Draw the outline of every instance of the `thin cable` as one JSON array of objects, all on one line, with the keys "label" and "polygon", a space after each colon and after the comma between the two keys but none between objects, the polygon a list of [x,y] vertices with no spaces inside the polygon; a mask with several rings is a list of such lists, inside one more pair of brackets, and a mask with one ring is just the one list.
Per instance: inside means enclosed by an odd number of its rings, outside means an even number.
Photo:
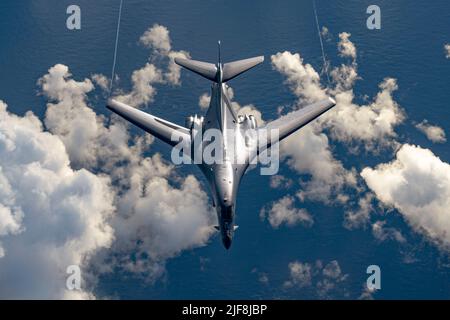
[{"label": "thin cable", "polygon": [[323,42],[317,13],[316,5],[316,1],[314,0],[313,1],[313,6],[316,23],[318,34],[319,36],[321,49],[323,61],[323,65],[322,72],[325,72],[327,79],[328,83],[330,83],[330,79],[328,73],[328,63],[326,59]]},{"label": "thin cable", "polygon": [[113,84],[114,83],[115,71],[117,57],[118,45],[120,28],[122,11],[123,4],[123,0],[121,0],[120,3],[118,20],[117,27],[116,36],[115,47],[113,63],[112,70],[110,88],[109,93],[111,97],[112,92]]}]

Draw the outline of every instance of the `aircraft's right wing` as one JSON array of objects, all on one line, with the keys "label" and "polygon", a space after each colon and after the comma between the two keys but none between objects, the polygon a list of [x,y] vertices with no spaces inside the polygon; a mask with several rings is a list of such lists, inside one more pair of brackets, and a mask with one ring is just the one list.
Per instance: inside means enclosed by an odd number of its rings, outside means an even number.
[{"label": "aircraft's right wing", "polygon": [[[295,111],[289,113],[275,120],[270,122],[264,126],[258,129],[267,130],[268,140],[266,147],[269,148],[272,144],[278,141],[272,141],[270,139],[270,130],[277,129],[279,134],[278,139],[280,141],[287,137],[302,127],[318,117],[330,109],[335,106],[336,102],[332,98],[328,98]],[[259,146],[260,149],[259,152],[263,152],[264,146]]]},{"label": "aircraft's right wing", "polygon": [[[172,146],[177,145],[181,138],[185,143],[190,143],[190,131],[186,128],[159,118],[127,105],[111,98],[108,102],[107,107],[112,111],[144,130]],[[177,137],[177,141],[172,141],[172,137]]]}]

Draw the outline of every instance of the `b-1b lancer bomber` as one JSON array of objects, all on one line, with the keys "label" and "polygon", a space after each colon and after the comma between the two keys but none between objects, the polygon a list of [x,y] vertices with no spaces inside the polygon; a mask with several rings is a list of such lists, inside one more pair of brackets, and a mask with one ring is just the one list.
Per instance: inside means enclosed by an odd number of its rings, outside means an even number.
[{"label": "b-1b lancer bomber", "polygon": [[[112,111],[175,148],[184,147],[184,156],[193,159],[205,176],[211,189],[213,205],[217,210],[218,224],[215,228],[220,232],[223,244],[226,249],[230,248],[236,228],[235,222],[236,198],[241,179],[256,157],[313,120],[334,106],[335,102],[331,97],[287,114],[258,128],[254,116],[237,114],[227,96],[227,82],[264,61],[262,56],[226,63],[221,62],[219,41],[219,58],[216,64],[193,60],[176,58],[175,63],[211,81],[211,97],[209,107],[204,117],[192,116],[187,118],[185,126],[181,126],[151,115],[114,99],[109,99],[107,107]],[[202,156],[198,157],[199,152],[213,146],[217,149],[213,151],[216,161],[211,161]],[[262,132],[276,132],[275,137],[271,136],[264,139],[260,138]],[[212,138],[211,132],[218,133],[219,137]],[[203,137],[199,143],[197,137]]]}]

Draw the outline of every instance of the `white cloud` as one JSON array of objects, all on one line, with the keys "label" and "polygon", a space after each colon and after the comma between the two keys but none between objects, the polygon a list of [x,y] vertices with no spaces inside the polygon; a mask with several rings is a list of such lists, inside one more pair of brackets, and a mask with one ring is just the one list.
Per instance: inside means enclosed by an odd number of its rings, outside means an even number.
[{"label": "white cloud", "polygon": [[91,77],[92,81],[102,89],[102,90],[107,91],[109,90],[110,82],[110,81],[105,75],[99,74],[93,74]]},{"label": "white cloud", "polygon": [[304,209],[298,209],[294,207],[294,198],[290,196],[285,196],[279,200],[274,202],[267,208],[263,208],[260,213],[261,220],[267,218],[273,228],[279,228],[282,224],[286,224],[288,226],[294,226],[300,224],[306,227],[310,227],[313,225],[314,221],[311,215]]},{"label": "white cloud", "polygon": [[357,55],[357,51],[355,46],[349,39],[351,35],[350,33],[344,32],[339,34],[339,38],[340,40],[338,43],[338,48],[339,52],[342,57],[349,57],[353,59],[356,59]]},{"label": "white cloud", "polygon": [[369,289],[365,281],[363,284],[363,289],[361,294],[358,298],[358,300],[374,300],[374,295],[376,291],[376,289]]},{"label": "white cloud", "polygon": [[[147,278],[155,279],[164,272],[164,260],[174,256],[183,250],[204,245],[213,233],[214,216],[210,209],[207,196],[200,188],[199,182],[191,175],[184,180],[176,175],[173,166],[169,165],[157,154],[150,157],[144,157],[143,153],[154,140],[147,135],[131,140],[125,124],[115,117],[108,127],[104,118],[95,114],[88,102],[87,94],[93,87],[84,85],[90,81],[77,82],[72,79],[67,66],[56,65],[40,81],[44,94],[55,101],[47,105],[46,124],[51,132],[60,136],[68,151],[71,162],[80,167],[90,167],[108,174],[112,179],[118,195],[115,199],[118,214],[111,220],[116,233],[116,239],[110,252],[120,253],[114,260],[117,265],[131,272],[147,273]],[[134,261],[130,260],[130,253],[135,251],[144,258]],[[179,187],[168,182],[175,179]],[[111,259],[106,252],[101,258]]]},{"label": "white cloud", "polygon": [[386,221],[376,221],[376,222],[372,224],[372,233],[376,239],[380,240],[378,241],[394,240],[398,242],[402,243],[406,242],[406,240],[400,231],[394,228],[384,226],[386,225]]},{"label": "white cloud", "polygon": [[190,58],[189,53],[185,51],[171,51],[168,55],[169,60],[168,71],[164,74],[166,81],[170,84],[176,85],[180,85],[181,84],[180,80],[181,74],[181,67],[175,63],[175,58]]},{"label": "white cloud", "polygon": [[450,44],[445,44],[444,47],[447,60],[448,59],[450,59]]},{"label": "white cloud", "polygon": [[204,93],[200,96],[199,101],[199,105],[202,110],[204,110],[208,109],[210,102],[211,97],[210,96],[208,93]]},{"label": "white cloud", "polygon": [[334,68],[331,72],[331,77],[334,82],[336,87],[331,92],[335,94],[338,94],[346,90],[350,90],[353,86],[356,80],[360,79],[357,72],[357,66],[356,62],[351,63],[353,64],[348,65],[342,64],[338,67]]},{"label": "white cloud", "polygon": [[268,285],[270,280],[267,273],[259,271],[257,268],[253,268],[251,271],[251,273],[256,274],[258,277],[258,281],[263,284],[266,285]]},{"label": "white cloud", "polygon": [[[347,183],[353,186],[356,180],[352,171],[348,171],[343,167],[342,163],[334,158],[332,154],[327,136],[323,133],[319,123],[316,121],[306,126],[283,141],[280,146],[280,152],[283,158],[288,158],[288,164],[300,174],[312,175],[310,181],[302,183],[302,190],[299,197],[303,200],[307,198],[320,201],[329,202],[332,194],[338,194]],[[326,97],[326,92],[320,85],[320,79],[318,74],[309,64],[303,65],[303,61],[298,54],[293,54],[286,52],[272,56],[272,63],[276,69],[287,77],[287,81],[293,92],[301,101],[305,101],[309,103],[315,102]],[[344,200],[341,196],[336,198]]]},{"label": "white cloud", "polygon": [[290,262],[288,266],[290,274],[290,278],[284,284],[284,286],[289,288],[292,287],[297,286],[301,288],[303,287],[310,286],[312,283],[313,272],[311,264],[307,263],[302,263],[298,261],[293,261],[295,262]]},{"label": "white cloud", "polygon": [[120,94],[115,98],[134,107],[138,107],[152,103],[157,91],[155,87],[156,84],[167,84],[180,85],[180,67],[174,61],[175,57],[184,58],[189,58],[189,53],[185,51],[176,51],[172,50],[171,40],[168,29],[160,25],[156,24],[151,27],[141,36],[140,41],[145,47],[153,50],[152,55],[150,58],[151,61],[160,59],[168,61],[167,70],[163,70],[159,68],[153,63],[147,62],[143,68],[133,71],[132,78],[132,90],[127,93]]},{"label": "white cloud", "polygon": [[138,107],[152,103],[157,92],[156,87],[155,89],[154,84],[163,83],[163,78],[162,71],[157,68],[154,64],[146,63],[145,66],[140,69],[134,71],[132,75],[132,82],[133,86],[132,90],[128,93],[117,96],[115,99],[125,103],[134,107]]},{"label": "white cloud", "polygon": [[270,179],[270,184],[271,188],[288,188],[292,186],[293,182],[292,180],[281,175],[272,175]]},{"label": "white cloud", "polygon": [[396,208],[410,225],[418,232],[424,234],[436,243],[447,249],[450,244],[450,213],[448,209],[450,205],[450,165],[442,161],[429,150],[416,146],[404,144],[396,154],[396,159],[389,163],[381,164],[374,169],[366,168],[362,170],[361,174],[369,187],[383,204]]},{"label": "white cloud", "polygon": [[142,44],[148,48],[152,48],[157,56],[169,59],[168,71],[164,75],[166,81],[171,84],[180,85],[180,71],[181,69],[174,61],[175,58],[190,58],[189,53],[185,51],[176,51],[172,50],[172,46],[169,31],[166,27],[156,24],[155,24],[150,28],[141,36],[140,41]]},{"label": "white cloud", "polygon": [[[183,250],[205,245],[214,231],[215,217],[208,203],[208,197],[193,176],[181,177],[157,154],[147,158],[143,154],[154,139],[148,135],[130,138],[127,124],[114,115],[108,123],[103,116],[96,114],[89,103],[88,94],[95,90],[92,81],[88,79],[77,81],[73,79],[68,67],[60,64],[51,68],[38,82],[42,89],[42,94],[49,99],[44,123],[50,132],[43,131],[41,122],[29,112],[22,118],[11,115],[3,110],[0,122],[6,134],[0,136],[5,150],[0,157],[0,257],[0,279],[13,279],[8,282],[0,280],[1,293],[6,297],[63,298],[93,298],[97,272],[109,272],[118,268],[144,276],[151,281],[164,274],[166,259],[176,256]],[[176,70],[170,69],[170,61],[168,71],[164,72],[150,64],[133,74],[134,90],[126,95],[131,99],[150,102],[156,93],[148,83],[176,83]],[[66,266],[79,263],[86,278],[82,286],[85,291],[75,292],[65,290]],[[105,76],[93,75],[93,81],[104,89],[107,84]],[[31,162],[20,167],[20,159]],[[88,172],[84,168],[92,169],[97,175]],[[16,141],[7,135],[15,135]],[[171,55],[179,53],[170,50]],[[14,279],[24,279],[20,283]]]},{"label": "white cloud", "polygon": [[[142,168],[132,178],[132,185],[119,201],[119,210],[120,214],[113,222],[117,235],[117,240],[114,244],[113,251],[121,253],[120,265],[128,271],[142,273],[151,272],[145,277],[154,278],[160,276],[165,260],[179,254],[182,250],[189,249],[205,245],[215,230],[212,226],[215,222],[214,215],[208,204],[207,194],[201,190],[199,182],[193,176],[189,176],[182,181],[179,188],[172,187],[169,182],[169,177],[155,176],[153,171],[145,171],[152,168]],[[129,256],[130,252],[135,252],[136,256],[141,258],[134,261]]]},{"label": "white cloud", "polygon": [[272,64],[275,70],[286,76],[286,82],[296,96],[301,98],[306,103],[312,103],[327,98],[326,90],[321,87],[319,75],[310,64],[303,64],[303,60],[298,53],[293,54],[287,51],[280,53],[271,56]]},{"label": "white cloud", "polygon": [[330,41],[332,39],[332,35],[329,30],[326,26],[323,26],[321,30],[321,35],[325,41]]},{"label": "white cloud", "polygon": [[365,227],[370,220],[370,215],[373,210],[372,202],[374,197],[372,193],[368,192],[363,196],[358,199],[358,207],[353,210],[348,209],[345,213],[345,218],[343,224],[345,228],[350,229],[355,229],[361,227]]},{"label": "white cloud", "polygon": [[[394,100],[392,94],[397,88],[395,79],[385,79],[380,85],[380,91],[372,103],[366,106],[360,106],[353,103],[354,95],[351,88],[358,77],[356,69],[356,49],[349,39],[350,34],[344,33],[340,35],[339,49],[342,55],[353,57],[351,65],[342,65],[332,71],[332,77],[337,87],[329,91],[335,96],[337,103],[336,107],[284,141],[281,145],[281,155],[288,159],[289,165],[301,174],[311,175],[311,181],[304,183],[299,195],[301,199],[308,199],[329,202],[331,198],[335,198],[340,202],[346,202],[347,198],[341,191],[347,186],[356,187],[357,178],[353,170],[346,170],[339,160],[335,159],[332,153],[328,138],[322,131],[327,128],[333,139],[344,142],[355,151],[359,144],[363,144],[366,150],[374,150],[381,147],[394,144],[393,139],[396,135],[393,128],[404,120],[403,112]],[[272,56],[272,63],[275,69],[287,77],[286,81],[292,91],[299,99],[296,104],[312,103],[325,98],[328,92],[320,85],[320,77],[311,65],[305,64],[299,54],[293,54],[289,52],[283,52]]]},{"label": "white cloud", "polygon": [[334,199],[344,204],[349,197],[342,192],[346,187],[357,188],[357,178],[353,169],[346,169],[340,161],[334,158],[328,138],[323,131],[327,129],[331,138],[345,143],[352,152],[357,152],[361,145],[368,151],[376,151],[383,147],[396,147],[394,128],[404,120],[404,113],[392,97],[397,87],[396,79],[387,78],[379,85],[380,90],[372,102],[361,106],[354,103],[353,85],[358,78],[356,60],[356,48],[349,38],[351,34],[341,33],[338,48],[341,54],[352,58],[352,63],[335,68],[332,72],[332,78],[336,87],[327,89],[322,87],[319,75],[310,64],[305,64],[300,55],[288,52],[278,53],[272,56],[273,67],[287,78],[286,82],[298,99],[295,105],[300,106],[306,103],[312,103],[325,98],[329,94],[334,95],[337,102],[336,107],[326,113],[316,120],[285,140],[280,147],[281,155],[288,160],[289,165],[299,173],[311,176],[310,181],[302,182],[299,194],[300,199],[307,199],[328,202]]},{"label": "white cloud", "polygon": [[441,127],[429,124],[427,120],[426,119],[416,125],[416,128],[426,135],[427,138],[431,141],[435,143],[442,143],[446,142],[446,136],[445,132]]},{"label": "white cloud", "polygon": [[356,187],[356,173],[352,170],[347,170],[343,167],[342,163],[334,158],[329,145],[329,141],[326,135],[320,132],[314,124],[310,124],[294,134],[281,143],[280,148],[280,152],[282,156],[287,158],[287,162],[289,166],[300,174],[308,175],[312,178],[306,181],[301,181],[301,189],[298,194],[299,197],[302,201],[307,199],[321,201],[328,203],[335,200],[339,202],[346,202],[346,198],[342,193],[343,188],[346,186]]},{"label": "white cloud", "polygon": [[289,279],[283,283],[286,289],[299,288],[308,288],[315,287],[315,293],[320,299],[329,298],[334,294],[340,294],[347,298],[347,291],[343,288],[343,284],[348,278],[348,274],[343,273],[339,264],[338,261],[334,260],[323,266],[322,261],[318,260],[313,264],[296,261],[291,262],[288,266],[290,274]]},{"label": "white cloud", "polygon": [[361,106],[353,103],[354,95],[352,90],[337,93],[335,97],[337,103],[336,107],[326,114],[320,119],[325,127],[329,128],[333,139],[351,144],[363,143],[366,150],[376,150],[382,147],[396,145],[393,140],[396,136],[395,127],[401,123],[405,117],[403,111],[393,98],[393,94],[398,88],[396,80],[391,78],[386,78],[379,86],[380,90],[374,99],[370,104]]},{"label": "white cloud", "polygon": [[155,23],[152,27],[145,31],[145,33],[141,37],[139,41],[147,47],[160,51],[164,54],[168,54],[172,49],[171,44],[171,40],[169,34],[169,30],[164,26],[159,25]]},{"label": "white cloud", "polygon": [[82,268],[85,281],[90,275],[84,268],[92,255],[102,248],[109,247],[113,239],[113,231],[108,222],[114,211],[113,202],[114,193],[109,184],[109,179],[101,175],[95,175],[85,170],[73,170],[69,164],[69,159],[63,143],[60,138],[43,130],[42,122],[31,112],[27,112],[23,118],[9,113],[6,104],[0,101],[0,236],[3,256],[0,260],[0,298],[55,298],[91,298],[92,294],[87,280],[82,284],[83,291],[69,292],[66,288],[66,268],[70,265],[78,265]]},{"label": "white cloud", "polygon": [[43,95],[51,101],[47,105],[47,110],[45,116],[45,124],[49,131],[60,137],[64,144],[69,155],[72,166],[76,168],[91,168],[107,166],[113,166],[114,162],[119,162],[130,157],[130,150],[128,146],[128,136],[126,128],[123,122],[113,120],[109,127],[104,126],[105,118],[98,116],[88,104],[86,95],[95,88],[89,78],[79,82],[74,80],[67,66],[58,64],[49,69],[48,73],[39,80]]}]

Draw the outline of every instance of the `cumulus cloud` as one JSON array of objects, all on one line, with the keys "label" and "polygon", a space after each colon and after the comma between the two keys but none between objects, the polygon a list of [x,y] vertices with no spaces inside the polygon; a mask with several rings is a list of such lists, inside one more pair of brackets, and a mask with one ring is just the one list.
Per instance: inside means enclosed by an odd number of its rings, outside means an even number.
[{"label": "cumulus cloud", "polygon": [[322,38],[327,41],[331,41],[332,37],[332,35],[329,30],[326,26],[323,26],[320,33],[321,33]]},{"label": "cumulus cloud", "polygon": [[368,186],[383,204],[396,208],[415,231],[424,235],[443,248],[448,249],[450,242],[450,215],[448,209],[450,205],[450,165],[441,160],[429,150],[416,146],[405,144],[399,150],[396,155],[396,159],[389,163],[380,164],[374,168],[364,168],[361,173]]},{"label": "cumulus cloud", "polygon": [[271,56],[272,64],[275,70],[286,76],[286,82],[296,96],[301,98],[306,103],[312,103],[327,98],[326,90],[320,85],[320,77],[319,75],[310,64],[303,64],[303,58],[297,53],[293,54],[290,52],[287,51],[281,52]]},{"label": "cumulus cloud", "polygon": [[105,120],[102,116],[98,116],[88,104],[87,94],[95,88],[89,78],[79,82],[73,79],[68,67],[64,65],[58,64],[48,70],[47,74],[42,77],[38,82],[42,89],[42,94],[49,99],[45,116],[45,124],[49,131],[57,135],[63,142],[69,155],[72,166],[76,168],[93,168],[107,166],[111,166],[115,163],[130,157],[130,149],[128,145],[129,138],[124,123],[120,121],[113,121],[109,127],[104,126]]},{"label": "cumulus cloud", "polygon": [[374,295],[376,291],[376,289],[369,289],[366,283],[363,283],[363,287],[361,295],[358,298],[358,300],[374,300]]},{"label": "cumulus cloud", "polygon": [[[306,174],[311,176],[311,180],[302,184],[302,189],[299,196],[303,200],[307,198],[328,202],[333,192],[339,193],[343,186],[348,182],[352,185],[355,181],[352,172],[348,172],[339,161],[334,158],[330,148],[328,139],[317,122],[313,122],[283,141],[280,146],[280,151],[283,158],[288,159],[288,164],[294,169],[301,174]],[[319,75],[310,64],[303,64],[303,60],[299,54],[293,54],[289,52],[283,52],[272,56],[272,64],[275,69],[287,77],[286,81],[294,94],[299,98],[298,105],[302,102],[312,103],[327,97],[326,90],[321,86]]]},{"label": "cumulus cloud", "polygon": [[290,287],[297,286],[301,288],[306,286],[310,286],[312,282],[313,272],[311,264],[307,263],[302,263],[298,261],[293,261],[295,262],[290,262],[288,266],[290,274],[290,278],[284,284],[285,287]]},{"label": "cumulus cloud", "polygon": [[100,249],[111,246],[113,238],[113,230],[108,222],[114,211],[113,201],[114,193],[106,176],[92,174],[84,169],[74,171],[70,166],[70,161],[62,140],[57,136],[43,130],[42,122],[30,111],[22,117],[9,113],[6,104],[0,101],[0,238],[3,256],[0,260],[0,297],[9,299],[14,298],[91,298],[92,293],[84,282],[84,290],[71,292],[66,289],[66,268],[71,265],[86,266],[91,256]]},{"label": "cumulus cloud", "polygon": [[345,213],[343,226],[346,228],[349,229],[354,229],[362,227],[365,227],[370,220],[371,213],[374,209],[372,203],[374,196],[371,192],[367,192],[364,196],[361,196],[358,200],[358,204],[357,208],[353,209],[348,209]]},{"label": "cumulus cloud", "polygon": [[199,105],[202,110],[206,110],[209,106],[211,97],[210,96],[208,93],[204,93],[200,96],[199,101]]},{"label": "cumulus cloud", "polygon": [[[164,274],[166,259],[176,256],[183,250],[205,245],[214,231],[215,218],[206,194],[193,176],[182,177],[158,154],[144,156],[153,139],[149,134],[131,138],[126,123],[113,115],[110,121],[95,112],[89,101],[89,95],[94,89],[94,83],[103,88],[107,85],[106,78],[100,75],[93,75],[91,79],[75,80],[67,66],[56,64],[38,81],[42,95],[48,99],[45,121],[46,131],[39,119],[29,112],[23,118],[7,113],[5,104],[0,104],[0,180],[0,297],[57,298],[94,298],[97,272],[109,272],[119,269],[153,280]],[[136,84],[148,83],[155,77],[145,78],[154,71],[161,83],[170,83],[172,71],[162,71],[148,63],[145,68],[134,73]],[[70,265],[80,265],[83,278],[82,291],[66,291],[66,268]],[[144,100],[156,93],[144,86],[133,91],[143,93],[143,96],[130,95],[133,99]],[[160,50],[165,48],[161,43]]]},{"label": "cumulus cloud", "polygon": [[270,281],[268,274],[264,272],[259,271],[257,268],[253,268],[251,272],[252,274],[256,274],[258,277],[258,282],[263,283],[261,284],[268,285],[269,283],[269,279]]},{"label": "cumulus cloud", "polygon": [[295,288],[299,289],[304,288],[315,288],[314,292],[317,296],[317,297],[322,299],[331,297],[336,294],[340,294],[345,297],[348,295],[345,289],[342,288],[343,284],[348,278],[348,274],[343,273],[339,264],[335,259],[324,266],[322,260],[318,260],[314,263],[304,263],[297,261],[290,262],[288,266],[290,275],[288,280],[284,282],[284,287],[287,289],[291,289]]},{"label": "cumulus cloud", "polygon": [[270,179],[270,184],[271,188],[288,188],[292,186],[293,182],[290,178],[287,178],[281,175],[272,175]]},{"label": "cumulus cloud", "polygon": [[171,40],[169,34],[169,30],[164,26],[159,25],[155,23],[152,27],[145,31],[145,33],[141,36],[140,41],[145,46],[153,48],[159,51],[163,54],[166,54],[170,52],[172,48],[171,44]]},{"label": "cumulus cloud", "polygon": [[405,119],[404,112],[394,99],[393,94],[398,88],[396,80],[392,78],[386,78],[379,86],[380,90],[372,102],[367,105],[358,105],[353,102],[354,95],[352,90],[339,92],[335,95],[337,106],[325,115],[321,121],[323,121],[323,126],[329,128],[332,138],[346,143],[352,145],[363,143],[366,150],[378,150],[383,147],[396,145],[394,138],[396,138],[395,127],[401,123]]},{"label": "cumulus cloud", "polygon": [[380,240],[378,241],[394,240],[398,242],[402,243],[406,242],[406,240],[400,231],[394,228],[390,227],[386,227],[386,221],[376,221],[372,226],[372,233],[376,239]]},{"label": "cumulus cloud", "polygon": [[435,143],[442,143],[446,142],[446,136],[445,132],[441,127],[434,125],[429,124],[427,120],[426,119],[421,122],[417,124],[416,123],[416,128],[426,135],[427,138],[431,141]]},{"label": "cumulus cloud", "polygon": [[128,93],[117,96],[115,99],[132,106],[137,107],[151,103],[153,101],[157,91],[153,84],[163,83],[163,77],[162,73],[154,64],[146,63],[145,66],[140,69],[134,71],[131,78],[132,80],[132,90]]},{"label": "cumulus cloud", "polygon": [[[118,211],[111,223],[116,233],[116,239],[110,251],[117,253],[114,259],[115,264],[131,272],[146,273],[148,278],[156,278],[164,272],[164,260],[174,256],[183,250],[204,245],[213,233],[214,216],[210,209],[207,196],[201,189],[199,183],[192,175],[184,179],[177,176],[173,167],[165,162],[158,153],[148,158],[142,155],[153,141],[148,134],[131,140],[126,125],[121,120],[114,118],[108,126],[104,118],[96,114],[89,105],[87,93],[93,89],[88,79],[80,82],[73,80],[67,66],[55,65],[40,81],[44,94],[55,101],[48,104],[45,122],[50,131],[59,136],[67,148],[71,162],[78,167],[89,167],[107,174],[112,178],[117,194],[114,201]],[[137,252],[142,259],[131,260],[130,251]],[[178,186],[170,183],[169,180],[178,181]],[[101,258],[111,259],[106,252]]]},{"label": "cumulus cloud", "polygon": [[91,77],[92,81],[102,89],[102,90],[107,91],[109,90],[110,82],[110,81],[105,75],[99,74],[93,74]]},{"label": "cumulus cloud", "polygon": [[[127,271],[144,274],[148,273],[145,278],[152,280],[160,276],[164,269],[165,260],[178,254],[183,250],[205,245],[215,230],[212,226],[215,222],[213,213],[208,204],[207,194],[200,187],[200,183],[191,175],[182,181],[179,189],[169,184],[168,177],[152,176],[153,172],[145,172],[145,177],[136,175],[132,179],[133,186],[127,191],[119,202],[119,211],[123,212],[113,221],[117,236],[117,240],[114,244],[112,250],[122,255],[112,258]],[[130,256],[130,252],[134,252],[139,259],[133,260]]]},{"label": "cumulus cloud", "polygon": [[338,46],[339,52],[342,57],[348,57],[354,59],[356,59],[357,55],[357,51],[355,46],[351,40],[350,42],[350,38],[351,34],[346,32],[344,32],[339,34],[339,37],[340,41],[338,42]]},{"label": "cumulus cloud", "polygon": [[294,207],[294,198],[290,196],[286,196],[279,200],[274,202],[268,207],[261,209],[260,216],[263,221],[266,217],[273,228],[279,228],[282,224],[286,224],[288,226],[294,226],[300,224],[306,227],[310,227],[313,225],[314,221],[311,215],[304,209],[298,209]]},{"label": "cumulus cloud", "polygon": [[164,79],[170,84],[180,85],[180,73],[181,67],[177,65],[174,61],[175,58],[189,58],[190,56],[188,52],[184,51],[176,51],[172,50],[172,46],[169,31],[165,26],[155,24],[150,28],[141,36],[140,41],[143,45],[154,50],[156,57],[161,57],[165,58],[169,60],[168,70],[164,74]]},{"label": "cumulus cloud", "polygon": [[444,47],[445,52],[447,60],[448,59],[450,59],[450,44],[445,44]]},{"label": "cumulus cloud", "polygon": [[310,64],[306,64],[298,53],[283,52],[272,56],[272,66],[286,77],[286,82],[298,99],[295,104],[296,109],[307,103],[312,103],[322,99],[329,95],[335,96],[338,105],[284,141],[280,147],[281,154],[291,167],[301,174],[310,176],[310,181],[302,182],[299,197],[304,200],[308,199],[326,202],[337,201],[345,204],[349,197],[342,192],[346,187],[357,188],[357,177],[354,169],[346,169],[342,163],[334,157],[332,151],[328,137],[324,134],[325,129],[332,139],[343,142],[353,152],[358,152],[361,145],[367,151],[377,151],[383,147],[396,147],[396,139],[395,127],[404,120],[404,113],[400,106],[395,102],[393,95],[398,88],[395,78],[386,78],[379,86],[380,90],[371,103],[364,105],[358,105],[354,101],[353,85],[358,78],[356,59],[356,48],[350,40],[350,34],[342,33],[339,37],[338,49],[341,56],[353,58],[350,64],[344,64],[333,69],[332,76],[334,87],[325,88],[321,85],[319,75]]},{"label": "cumulus cloud", "polygon": [[[152,54],[150,58],[151,62],[147,62],[143,67],[133,72],[132,77],[132,90],[127,93],[120,94],[115,98],[134,107],[139,107],[143,105],[147,105],[152,102],[157,92],[155,85],[160,84],[165,84],[180,85],[180,67],[174,61],[175,58],[189,58],[189,53],[185,51],[176,51],[172,50],[172,46],[169,31],[165,26],[156,24],[151,27],[141,36],[140,41],[144,46],[152,50]],[[159,69],[155,63],[159,60],[163,60],[167,63],[167,70]]]},{"label": "cumulus cloud", "polygon": [[280,149],[282,157],[287,158],[287,162],[290,167],[300,174],[309,175],[311,179],[300,182],[301,188],[298,193],[299,198],[303,201],[309,199],[328,203],[333,201],[346,202],[347,198],[342,192],[344,186],[356,187],[356,172],[353,170],[346,170],[339,160],[335,159],[331,151],[328,138],[324,133],[319,132],[316,126],[312,125],[308,125],[288,138],[281,144]]},{"label": "cumulus cloud", "polygon": [[[358,77],[356,60],[356,48],[349,38],[351,34],[341,33],[338,48],[341,55],[353,58],[351,64],[344,64],[333,69],[331,73],[335,88],[328,88],[328,94],[334,96],[337,103],[334,108],[318,119],[321,127],[329,129],[333,139],[351,144],[362,143],[366,150],[373,150],[380,146],[392,145],[392,138],[397,137],[394,130],[404,119],[404,112],[394,99],[393,94],[398,88],[396,80],[392,78],[385,78],[379,86],[380,90],[370,104],[364,105],[359,105],[354,102],[353,86]],[[315,102],[323,98],[327,90],[321,86],[317,72],[309,64],[303,65],[302,59],[290,53],[283,53],[284,59],[276,58],[272,60],[277,70],[286,75],[294,93],[303,102]]]}]

